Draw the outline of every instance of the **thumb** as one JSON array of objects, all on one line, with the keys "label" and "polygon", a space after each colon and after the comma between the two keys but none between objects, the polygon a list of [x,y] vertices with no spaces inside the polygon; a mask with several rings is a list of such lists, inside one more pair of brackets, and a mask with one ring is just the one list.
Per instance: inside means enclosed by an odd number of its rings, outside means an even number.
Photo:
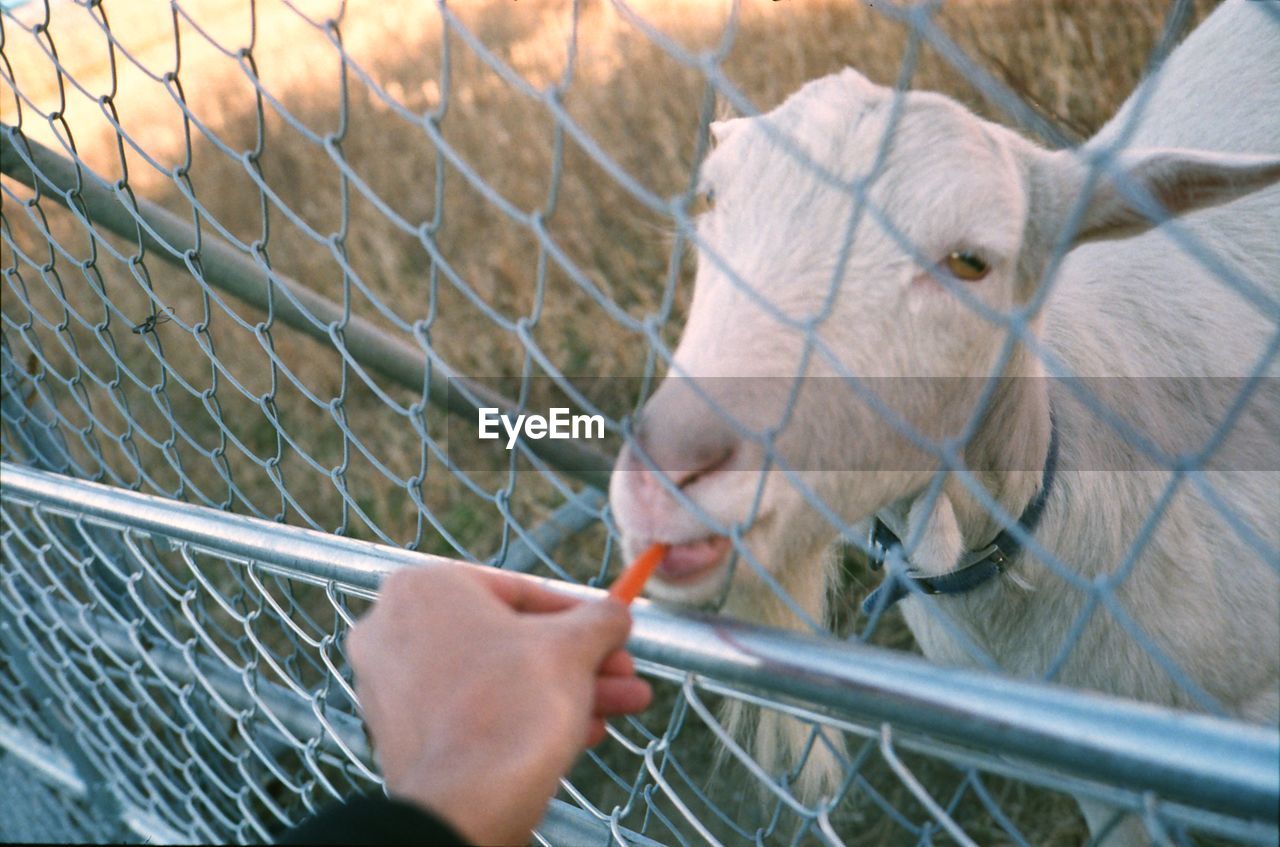
[{"label": "thumb", "polygon": [[587,665],[594,671],[607,656],[624,645],[631,629],[631,617],[627,607],[611,598],[581,603],[557,615],[557,629],[564,653]]}]

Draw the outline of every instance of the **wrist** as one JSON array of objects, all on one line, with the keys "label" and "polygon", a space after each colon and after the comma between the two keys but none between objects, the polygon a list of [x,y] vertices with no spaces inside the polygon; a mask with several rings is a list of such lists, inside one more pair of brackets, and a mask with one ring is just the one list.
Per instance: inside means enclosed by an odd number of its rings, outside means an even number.
[{"label": "wrist", "polygon": [[[388,779],[386,786],[388,795],[393,799],[411,804],[437,817],[455,831],[465,842],[473,844],[504,844],[509,842],[500,836],[502,821],[492,821],[491,803],[484,801],[488,793],[484,776],[469,773],[463,756],[427,760],[424,767],[416,768],[394,780]],[[453,761],[453,765],[430,764]]]}]

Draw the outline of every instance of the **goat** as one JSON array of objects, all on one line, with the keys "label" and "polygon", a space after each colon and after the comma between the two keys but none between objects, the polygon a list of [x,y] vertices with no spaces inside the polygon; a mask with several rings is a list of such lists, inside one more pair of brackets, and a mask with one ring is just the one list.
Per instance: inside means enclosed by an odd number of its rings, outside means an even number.
[{"label": "goat", "polygon": [[[1229,0],[1177,48],[1098,134],[1078,150],[1049,151],[933,92],[894,93],[850,69],[809,83],[767,115],[716,122],[700,185],[715,205],[696,221],[698,264],[690,312],[667,377],[645,406],[611,479],[611,506],[630,555],[657,541],[672,545],[649,591],[658,600],[698,604],[724,596],[726,612],[792,629],[826,620],[836,573],[831,543],[850,528],[881,525],[901,539],[915,576],[944,576],[1027,512],[1038,496],[1030,550],[1014,545],[1000,572],[960,593],[907,595],[899,607],[927,658],[970,665],[984,655],[1011,673],[1188,709],[1214,709],[1251,721],[1280,720],[1280,469],[1274,345],[1280,318],[1280,21],[1265,3]],[[1163,449],[1189,451],[1218,429],[1240,380],[1261,368],[1267,380],[1233,424],[1216,463],[1192,470],[1164,501],[1172,477],[1051,374],[1110,380],[1102,402]],[[803,742],[802,728],[781,718],[760,721],[755,748],[764,761],[783,759]],[[953,439],[976,421],[960,453],[970,484],[888,418],[895,415],[931,443]],[[1182,244],[1191,237],[1242,285],[1230,285]],[[1130,819],[1111,830],[1107,844],[1139,843],[1142,828]],[[849,374],[874,387],[889,415],[848,386]],[[1110,809],[1081,802],[1091,831],[1104,829]],[[1112,593],[1121,614],[1092,605],[1090,583]],[[1144,192],[1174,218],[1162,223],[1145,213]],[[794,606],[769,589],[767,577],[784,587]],[[1148,649],[1153,645],[1180,669],[1173,672]]]}]

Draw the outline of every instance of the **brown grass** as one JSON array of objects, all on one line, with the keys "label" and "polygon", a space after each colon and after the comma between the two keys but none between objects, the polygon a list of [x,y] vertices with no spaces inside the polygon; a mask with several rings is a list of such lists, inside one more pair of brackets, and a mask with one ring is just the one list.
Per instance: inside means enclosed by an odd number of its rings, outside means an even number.
[{"label": "brown grass", "polygon": [[[542,252],[530,228],[502,214],[434,150],[423,117],[446,105],[439,132],[485,183],[525,214],[541,210],[549,237],[606,299],[637,322],[656,315],[666,341],[675,341],[688,296],[689,259],[681,261],[668,291],[671,222],[638,202],[572,139],[560,136],[546,106],[503,82],[457,35],[450,36],[450,79],[445,86],[440,16],[425,3],[349,2],[338,26],[347,57],[371,76],[372,86],[341,60],[322,23],[339,10],[338,2],[299,2],[311,22],[278,0],[258,2],[256,22],[239,0],[188,0],[177,23],[166,1],[103,3],[117,46],[113,61],[91,11],[58,3],[46,36],[32,37],[33,8],[4,21],[4,55],[31,107],[4,91],[4,120],[55,148],[61,135],[95,171],[189,218],[196,214],[180,187],[198,197],[202,227],[215,220],[238,240],[260,242],[273,268],[335,298],[351,296],[351,308],[404,339],[412,335],[384,318],[334,259],[339,252],[375,297],[408,324],[422,320],[435,350],[460,372],[483,376],[518,376],[529,362],[525,345],[504,323],[526,320],[529,338],[558,369],[575,376],[643,374],[650,351],[643,334],[623,324]],[[557,491],[536,473],[508,478],[501,456],[458,454],[481,493],[469,489],[426,451],[408,413],[396,413],[332,350],[277,324],[259,338],[251,326],[265,317],[236,302],[214,302],[187,273],[150,254],[133,267],[108,252],[137,253],[124,239],[90,240],[72,217],[47,200],[38,204],[66,255],[51,254],[36,224],[6,197],[3,252],[5,339],[21,363],[29,346],[42,351],[34,372],[42,393],[58,407],[82,472],[122,484],[426,550],[483,559],[499,548],[512,525],[532,526],[560,501]],[[970,56],[1078,137],[1100,126],[1139,79],[1169,4],[1161,0],[975,0],[947,5],[939,24]],[[660,197],[685,191],[694,159],[705,78],[672,58],[605,3],[585,2],[577,29],[577,55],[563,107],[616,164]],[[861,3],[745,2],[726,73],[763,110],[809,79],[850,64],[886,84],[897,77],[906,39],[904,28]],[[528,83],[542,90],[564,77],[570,21],[568,0],[479,0],[450,6],[469,29]],[[1033,844],[1075,844],[1083,833],[1068,801],[995,779],[994,790]],[[709,50],[720,40],[727,17],[722,4],[643,0],[632,5],[654,26],[690,50]],[[926,47],[911,84],[948,93],[993,119],[1006,119],[952,67]],[[596,530],[562,549],[557,560],[578,579],[604,570],[604,534]],[[207,324],[203,336],[170,324],[150,338],[128,332],[149,310],[146,287],[186,325]],[[852,803],[851,843],[897,843],[903,832]],[[983,844],[1001,841],[977,804],[965,801],[959,814]],[[593,397],[615,415],[626,412],[638,398],[601,380]],[[401,231],[349,178],[352,173],[414,232]],[[54,43],[64,69],[87,93],[61,80],[39,45]],[[279,108],[259,95],[241,67],[250,61]],[[446,418],[430,410],[422,418],[433,438],[445,432]],[[379,383],[404,408],[418,399],[411,390]],[[62,308],[43,276],[82,320],[62,325]],[[119,144],[108,113],[114,113],[132,144]],[[881,638],[905,643],[897,621]],[[1192,18],[1201,18],[1216,3],[1198,0]],[[310,134],[332,139],[332,154],[306,137]],[[51,324],[31,323],[24,299]],[[430,223],[432,256],[418,230]],[[276,194],[266,201],[251,171]],[[451,284],[445,265],[470,291]],[[853,584],[875,582],[859,569]],[[30,193],[6,179],[17,198]]]}]

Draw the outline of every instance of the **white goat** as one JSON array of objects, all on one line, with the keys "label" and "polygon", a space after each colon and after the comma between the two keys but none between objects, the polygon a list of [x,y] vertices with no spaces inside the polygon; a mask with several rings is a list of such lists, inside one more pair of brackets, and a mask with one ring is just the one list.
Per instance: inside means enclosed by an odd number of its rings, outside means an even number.
[{"label": "white goat", "polygon": [[[1038,545],[1087,582],[1118,572],[1156,509],[1164,515],[1111,591],[1129,622],[1101,607],[1030,552],[1017,555],[1001,575],[952,596],[909,596],[899,607],[928,658],[972,664],[974,646],[1011,673],[1041,678],[1054,667],[1061,683],[1192,709],[1214,702],[1230,714],[1262,722],[1280,718],[1280,467],[1277,463],[1280,402],[1271,381],[1236,421],[1218,469],[1198,470],[1159,508],[1173,474],[1145,465],[1141,451],[1046,375],[1043,356],[1022,340],[1002,359],[1007,330],[973,305],[998,316],[1025,313],[1029,336],[1070,375],[1122,379],[1102,399],[1159,446],[1187,450],[1214,433],[1239,383],[1203,381],[1252,374],[1280,332],[1280,129],[1280,21],[1266,3],[1227,0],[1145,84],[1157,87],[1110,169],[1089,190],[1089,159],[1129,132],[1137,95],[1080,151],[1050,152],[934,93],[909,92],[895,115],[894,93],[849,70],[808,84],[767,116],[718,122],[702,178],[716,205],[698,221],[699,263],[691,311],[669,375],[643,411],[636,441],[619,456],[610,498],[629,553],[658,540],[674,545],[650,590],[659,599],[699,604],[719,596],[732,573],[727,612],[786,627],[803,624],[746,563],[730,568],[728,527],[740,528],[743,555],[767,570],[814,620],[823,621],[834,572],[830,550],[837,528],[812,505],[819,498],[846,523],[879,519],[907,543],[911,566],[922,575],[946,574],[1005,528],[954,473],[928,497],[938,465],[867,404],[823,375],[874,377],[887,405],[930,440],[955,437],[975,412],[981,421],[962,451],[965,464],[1006,515],[1021,516],[1042,486],[1052,427],[1060,444],[1058,472],[1033,535]],[[1147,192],[1252,291],[1243,295],[1139,213],[1115,172]],[[834,178],[848,183],[875,170],[866,197],[884,216],[852,216],[850,194],[795,156],[797,149]],[[763,759],[796,744],[795,726],[764,720],[756,744]],[[755,432],[777,427],[770,449],[796,471],[761,470],[766,448],[726,417]],[[1076,211],[1073,246],[1054,274],[1044,274]],[[980,409],[974,379],[995,374],[1005,377]],[[1198,693],[1167,672],[1136,631],[1176,664]],[[1106,843],[1138,843],[1142,828],[1127,820]],[[692,376],[721,409],[714,411],[675,375]],[[655,462],[681,491],[678,499],[645,468]],[[1093,831],[1107,820],[1106,810],[1082,804]],[[790,405],[785,394],[798,374],[806,377]],[[1280,375],[1273,353],[1266,376]]]}]

